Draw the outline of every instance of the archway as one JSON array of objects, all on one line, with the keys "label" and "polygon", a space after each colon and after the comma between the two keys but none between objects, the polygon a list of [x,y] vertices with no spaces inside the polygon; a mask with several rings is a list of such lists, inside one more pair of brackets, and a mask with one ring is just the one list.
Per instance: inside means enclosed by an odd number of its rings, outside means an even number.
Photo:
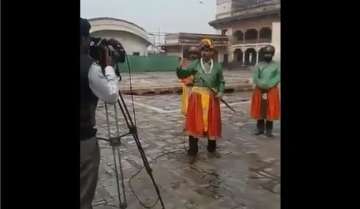
[{"label": "archway", "polygon": [[237,31],[232,35],[234,36],[234,40],[237,42],[243,42],[244,40],[244,33],[241,31]]},{"label": "archway", "polygon": [[245,34],[245,41],[248,42],[256,42],[258,39],[258,31],[255,29],[250,29],[246,31]]},{"label": "archway", "polygon": [[267,28],[263,28],[260,30],[259,37],[260,35],[260,40],[263,42],[271,42],[272,36],[272,31],[271,29],[266,27]]},{"label": "archway", "polygon": [[254,48],[250,48],[246,50],[245,53],[245,65],[254,65],[256,64],[257,54],[256,50]]},{"label": "archway", "polygon": [[235,63],[243,64],[243,53],[241,49],[236,49],[234,52],[234,59],[233,59]]},{"label": "archway", "polygon": [[260,49],[259,52],[259,62],[263,62],[264,60],[264,51],[265,47],[264,47]]}]

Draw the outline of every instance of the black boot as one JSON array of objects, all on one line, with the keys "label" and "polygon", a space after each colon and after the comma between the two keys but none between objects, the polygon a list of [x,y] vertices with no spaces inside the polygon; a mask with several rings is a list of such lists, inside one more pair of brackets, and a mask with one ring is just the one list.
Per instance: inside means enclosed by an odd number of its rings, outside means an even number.
[{"label": "black boot", "polygon": [[259,135],[264,134],[265,124],[265,120],[257,120],[257,129],[255,133],[255,135]]},{"label": "black boot", "polygon": [[207,148],[208,152],[208,157],[211,158],[219,158],[221,157],[219,153],[217,152],[216,151],[216,140],[209,140],[208,138],[208,144]]},{"label": "black boot", "polygon": [[213,153],[216,151],[216,140],[212,140],[208,139],[208,144],[207,148],[208,152]]},{"label": "black boot", "polygon": [[189,137],[189,148],[188,153],[189,159],[189,163],[192,164],[195,162],[198,150],[198,139],[194,137],[190,136]]},{"label": "black boot", "polygon": [[273,122],[271,121],[266,121],[266,136],[268,137],[272,137],[275,135],[272,134],[273,126]]},{"label": "black boot", "polygon": [[195,156],[197,154],[198,150],[198,139],[192,136],[189,136],[189,146],[188,155]]}]

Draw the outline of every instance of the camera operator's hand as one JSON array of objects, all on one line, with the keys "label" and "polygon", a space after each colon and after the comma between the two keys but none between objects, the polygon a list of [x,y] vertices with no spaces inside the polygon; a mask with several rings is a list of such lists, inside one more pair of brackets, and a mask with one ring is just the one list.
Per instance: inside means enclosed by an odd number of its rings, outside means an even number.
[{"label": "camera operator's hand", "polygon": [[119,88],[118,83],[118,79],[114,71],[114,69],[111,65],[107,65],[103,70],[102,67],[96,63],[95,63],[90,67],[89,74],[89,84],[90,88],[97,97],[107,103],[111,104],[116,102],[117,101]]}]

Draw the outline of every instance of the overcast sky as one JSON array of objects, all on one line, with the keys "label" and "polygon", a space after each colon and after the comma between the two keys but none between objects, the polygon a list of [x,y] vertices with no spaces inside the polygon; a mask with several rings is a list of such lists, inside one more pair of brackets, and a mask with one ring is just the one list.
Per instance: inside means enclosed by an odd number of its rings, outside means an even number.
[{"label": "overcast sky", "polygon": [[149,32],[161,32],[172,32],[209,33],[217,33],[208,23],[210,21],[215,19],[216,11],[216,0],[81,0],[81,16],[85,18],[104,17],[110,17],[123,19],[134,23],[142,27]]}]

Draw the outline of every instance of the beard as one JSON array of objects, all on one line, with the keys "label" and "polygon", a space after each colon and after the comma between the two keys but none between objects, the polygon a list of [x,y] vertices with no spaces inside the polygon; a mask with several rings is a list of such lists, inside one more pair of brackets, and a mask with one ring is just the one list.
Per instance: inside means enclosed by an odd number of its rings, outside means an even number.
[{"label": "beard", "polygon": [[271,62],[272,61],[272,57],[264,57],[264,60],[267,62]]},{"label": "beard", "polygon": [[211,59],[211,57],[208,57],[204,56],[203,59],[205,62],[209,62]]}]

